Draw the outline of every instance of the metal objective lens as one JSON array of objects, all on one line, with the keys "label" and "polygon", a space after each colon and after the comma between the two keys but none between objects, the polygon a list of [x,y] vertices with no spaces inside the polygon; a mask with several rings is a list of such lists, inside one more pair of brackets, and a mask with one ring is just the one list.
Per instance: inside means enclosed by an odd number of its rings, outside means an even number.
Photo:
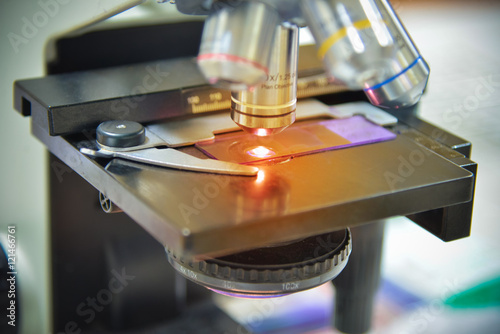
[{"label": "metal objective lens", "polygon": [[356,1],[338,0],[309,0],[301,2],[301,8],[304,16],[316,40],[318,49],[318,57],[323,60],[329,76],[343,82],[353,89],[363,89],[372,104],[380,107],[391,108],[411,106],[418,102],[425,88],[429,74],[429,68],[410,38],[390,4],[385,0],[360,0]]},{"label": "metal objective lens", "polygon": [[276,27],[269,68],[269,73],[266,80],[251,89],[232,92],[232,100],[231,117],[242,129],[254,135],[263,136],[279,133],[295,121],[297,80],[298,48],[298,27],[289,23],[284,23]]},{"label": "metal objective lens", "polygon": [[[265,80],[269,71],[268,66],[273,35],[268,31],[273,31],[280,22],[279,14],[271,7],[261,2],[246,1],[235,7],[226,6],[215,11],[208,16],[205,22],[199,54],[197,60],[199,68],[211,84],[230,90],[245,90]],[[223,3],[219,3],[222,7]]]}]

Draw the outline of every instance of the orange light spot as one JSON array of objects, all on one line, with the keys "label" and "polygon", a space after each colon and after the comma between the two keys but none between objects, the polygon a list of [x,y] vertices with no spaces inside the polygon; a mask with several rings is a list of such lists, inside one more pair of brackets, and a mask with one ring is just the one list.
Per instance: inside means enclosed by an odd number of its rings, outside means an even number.
[{"label": "orange light spot", "polygon": [[256,135],[259,136],[267,136],[268,132],[267,130],[263,128],[258,128],[260,129],[257,129]]},{"label": "orange light spot", "polygon": [[275,155],[275,152],[263,146],[258,146],[256,147],[251,149],[246,153],[254,157],[261,158],[266,158]]},{"label": "orange light spot", "polygon": [[257,174],[257,177],[256,182],[258,183],[262,183],[264,181],[265,177],[265,172],[263,170],[259,170]]}]

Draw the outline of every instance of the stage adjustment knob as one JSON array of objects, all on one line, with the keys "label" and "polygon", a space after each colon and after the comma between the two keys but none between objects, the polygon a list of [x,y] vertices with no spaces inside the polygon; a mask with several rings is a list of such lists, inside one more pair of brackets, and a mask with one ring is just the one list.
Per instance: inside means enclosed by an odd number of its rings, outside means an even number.
[{"label": "stage adjustment knob", "polygon": [[351,251],[350,230],[345,230],[333,232],[300,240],[291,243],[255,249],[221,257],[200,261],[189,260],[173,253],[167,248],[167,253],[169,261],[178,272],[187,278],[210,289],[223,294],[241,297],[274,297],[302,291],[318,286],[335,278],[343,269],[347,263]]},{"label": "stage adjustment knob", "polygon": [[146,138],[144,127],[139,123],[131,121],[119,120],[114,120],[101,123],[97,128],[96,132],[97,142],[102,145],[117,148],[123,148],[135,146],[143,144]]}]

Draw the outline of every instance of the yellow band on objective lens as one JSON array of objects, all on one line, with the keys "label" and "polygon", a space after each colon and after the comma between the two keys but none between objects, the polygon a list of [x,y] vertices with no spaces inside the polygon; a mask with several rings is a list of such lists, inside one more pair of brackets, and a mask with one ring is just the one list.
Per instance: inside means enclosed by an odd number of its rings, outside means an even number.
[{"label": "yellow band on objective lens", "polygon": [[[347,35],[347,27],[343,27],[328,37],[321,45],[318,50],[317,54],[320,59],[323,59],[329,49],[338,41],[343,38]],[[367,19],[358,21],[351,25],[357,30],[362,30],[371,27],[371,22]]]}]

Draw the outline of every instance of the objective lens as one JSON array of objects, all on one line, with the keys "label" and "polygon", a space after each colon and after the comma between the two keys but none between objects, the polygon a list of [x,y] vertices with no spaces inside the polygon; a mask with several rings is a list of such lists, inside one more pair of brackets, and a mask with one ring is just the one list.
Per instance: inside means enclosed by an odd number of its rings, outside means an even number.
[{"label": "objective lens", "polygon": [[273,43],[269,68],[269,73],[266,80],[251,89],[232,92],[232,106],[231,117],[240,127],[246,131],[259,136],[265,136],[281,132],[295,121],[297,78],[298,29],[295,25],[284,23],[275,29],[274,41]]},{"label": "objective lens", "polygon": [[318,55],[323,61],[331,77],[342,81],[353,89],[363,89],[373,105],[383,107],[394,108],[413,105],[419,100],[426,85],[429,73],[429,69],[400,22],[395,12],[386,0],[360,0],[356,1],[336,0],[310,0],[301,2],[301,9],[316,40],[318,48]]},{"label": "objective lens", "polygon": [[235,8],[227,6],[217,10],[207,17],[205,22],[198,59],[198,66],[210,83],[231,90],[240,90],[247,89],[265,80],[269,72],[268,65],[273,34],[268,31],[273,31],[280,22],[280,18],[275,10],[264,3],[251,1],[246,1]]}]

